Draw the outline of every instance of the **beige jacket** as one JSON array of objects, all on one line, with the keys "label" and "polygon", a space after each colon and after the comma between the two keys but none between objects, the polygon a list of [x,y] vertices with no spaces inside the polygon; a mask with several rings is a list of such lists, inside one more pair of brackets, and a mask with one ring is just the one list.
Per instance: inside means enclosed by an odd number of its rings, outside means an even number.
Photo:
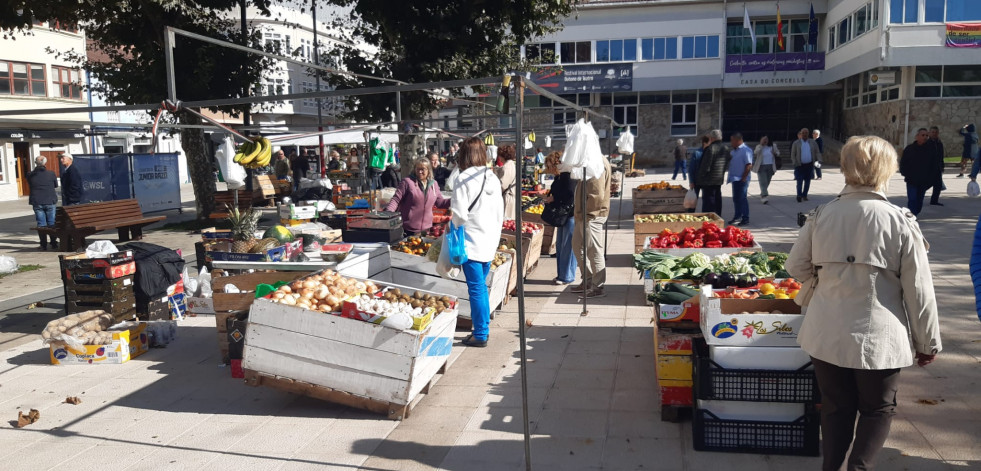
[{"label": "beige jacket", "polygon": [[[802,141],[798,139],[792,143],[791,152],[791,157],[793,167],[798,167],[802,165],[801,151]],[[811,156],[812,158],[811,163],[816,162],[822,162],[822,157],[817,144],[814,139],[808,139],[807,142],[811,150]]]},{"label": "beige jacket", "polygon": [[797,342],[811,356],[841,367],[871,370],[907,367],[913,363],[913,351],[933,355],[942,349],[933,282],[927,256],[928,245],[921,233],[913,215],[907,210],[889,203],[884,194],[871,189],[847,186],[838,199],[822,206],[816,216],[808,218],[786,262],[786,271],[804,283],[816,272],[819,280],[806,312]]},{"label": "beige jacket", "polygon": [[590,220],[601,217],[604,218],[608,217],[610,206],[610,189],[612,178],[612,170],[609,161],[604,157],[602,157],[604,168],[604,172],[602,176],[588,180],[583,184],[577,184],[574,203],[574,216],[576,220],[583,220],[582,211],[582,192],[585,186],[586,192],[586,212]]},{"label": "beige jacket", "polygon": [[515,201],[518,185],[516,181],[516,165],[514,160],[505,162],[503,166],[494,168],[494,172],[500,181],[504,205],[504,217],[507,221],[515,219]]}]

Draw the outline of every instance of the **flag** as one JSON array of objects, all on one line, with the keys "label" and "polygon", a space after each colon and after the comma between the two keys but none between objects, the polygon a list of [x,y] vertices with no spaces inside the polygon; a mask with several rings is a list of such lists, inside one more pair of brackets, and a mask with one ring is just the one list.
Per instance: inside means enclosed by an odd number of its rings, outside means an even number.
[{"label": "flag", "polygon": [[815,49],[817,44],[818,32],[818,24],[815,16],[813,6],[813,2],[810,5],[809,27],[808,40],[808,46],[807,51],[809,52]]},{"label": "flag", "polygon": [[752,26],[746,5],[744,3],[744,16],[743,27],[748,30],[753,44],[755,47],[756,40],[755,36],[755,32]]},{"label": "flag", "polygon": [[777,34],[777,45],[780,51],[785,49],[783,32],[782,31],[782,24],[779,6],[779,2],[777,5],[777,18],[776,22]]}]

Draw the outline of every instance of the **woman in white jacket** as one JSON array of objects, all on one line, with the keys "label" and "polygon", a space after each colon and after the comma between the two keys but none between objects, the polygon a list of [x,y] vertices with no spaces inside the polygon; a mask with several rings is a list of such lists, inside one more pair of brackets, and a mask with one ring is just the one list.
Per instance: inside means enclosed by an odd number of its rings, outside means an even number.
[{"label": "woman in white jacket", "polygon": [[822,398],[821,419],[824,471],[838,471],[847,460],[847,470],[872,469],[878,452],[886,441],[895,411],[900,369],[916,362],[920,367],[931,363],[941,347],[937,308],[927,252],[928,246],[913,215],[907,210],[890,203],[884,193],[889,179],[896,171],[898,159],[893,145],[875,136],[859,136],[850,138],[841,151],[841,170],[847,185],[835,200],[820,207],[807,220],[786,262],[786,270],[806,286],[816,283],[808,303],[805,290],[798,294],[797,301],[808,308],[796,340],[811,357]]},{"label": "woman in white jacket", "polygon": [[764,205],[768,203],[768,187],[772,178],[776,171],[777,167],[777,162],[780,157],[778,148],[770,142],[768,136],[763,136],[755,149],[753,162],[752,171],[757,173],[760,190],[761,201]]},{"label": "woman in white jacket", "polygon": [[479,138],[469,138],[461,144],[457,160],[459,174],[454,182],[451,209],[453,226],[463,226],[465,233],[465,247],[468,261],[461,266],[467,282],[473,332],[462,343],[467,346],[486,347],[489,333],[490,310],[486,280],[499,243],[504,217],[504,202],[502,197],[500,181],[486,165],[487,148]]}]

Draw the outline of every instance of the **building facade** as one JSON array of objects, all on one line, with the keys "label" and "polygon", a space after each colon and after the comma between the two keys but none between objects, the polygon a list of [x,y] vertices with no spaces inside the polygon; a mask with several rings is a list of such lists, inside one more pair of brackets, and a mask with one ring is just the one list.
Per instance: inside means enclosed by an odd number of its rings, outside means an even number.
[{"label": "building facade", "polygon": [[[15,38],[0,39],[0,110],[81,107],[87,106],[88,98],[83,92],[83,72],[48,52],[48,48],[53,50],[83,52],[85,48],[84,31],[54,23],[36,23],[30,35],[20,35]],[[0,117],[0,201],[14,200],[31,192],[25,177],[34,166],[33,160],[38,156],[47,156],[47,167],[60,174],[57,156],[60,152],[81,153],[88,151],[84,122],[89,120],[88,113],[75,113]]]},{"label": "building facade", "polygon": [[[667,164],[678,138],[693,146],[709,130],[720,127],[725,135],[739,131],[751,142],[768,135],[771,140],[788,144],[802,127],[821,129],[824,136],[841,140],[852,135],[877,134],[902,147],[919,126],[939,125],[945,142],[957,142],[957,129],[976,118],[981,91],[980,47],[949,47],[947,29],[981,30],[981,10],[971,0],[798,0],[731,2],[719,0],[660,0],[640,1],[594,0],[581,6],[576,17],[565,20],[563,30],[521,47],[525,60],[547,68],[533,79],[569,99],[613,116],[636,136],[635,147],[640,164]],[[577,119],[573,112],[532,113],[528,121],[538,134],[551,132],[554,148],[563,144],[564,126]],[[527,101],[530,108],[552,106],[548,100],[533,97]],[[611,76],[630,74],[629,80],[611,80]],[[558,79],[547,71],[561,69]],[[623,129],[615,129],[610,139],[615,139]]]}]

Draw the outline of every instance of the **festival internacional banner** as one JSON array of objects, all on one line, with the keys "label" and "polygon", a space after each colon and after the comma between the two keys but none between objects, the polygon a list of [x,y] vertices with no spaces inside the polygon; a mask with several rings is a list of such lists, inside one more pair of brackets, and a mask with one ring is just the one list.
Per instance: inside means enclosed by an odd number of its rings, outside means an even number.
[{"label": "festival internacional banner", "polygon": [[946,24],[946,47],[969,48],[976,48],[981,47],[981,23],[968,24],[952,23]]},{"label": "festival internacional banner", "polygon": [[626,91],[632,90],[633,80],[633,63],[619,63],[617,64],[576,65],[557,67],[546,67],[532,74],[532,79],[534,83],[554,93],[561,94],[583,92],[603,92]]}]

